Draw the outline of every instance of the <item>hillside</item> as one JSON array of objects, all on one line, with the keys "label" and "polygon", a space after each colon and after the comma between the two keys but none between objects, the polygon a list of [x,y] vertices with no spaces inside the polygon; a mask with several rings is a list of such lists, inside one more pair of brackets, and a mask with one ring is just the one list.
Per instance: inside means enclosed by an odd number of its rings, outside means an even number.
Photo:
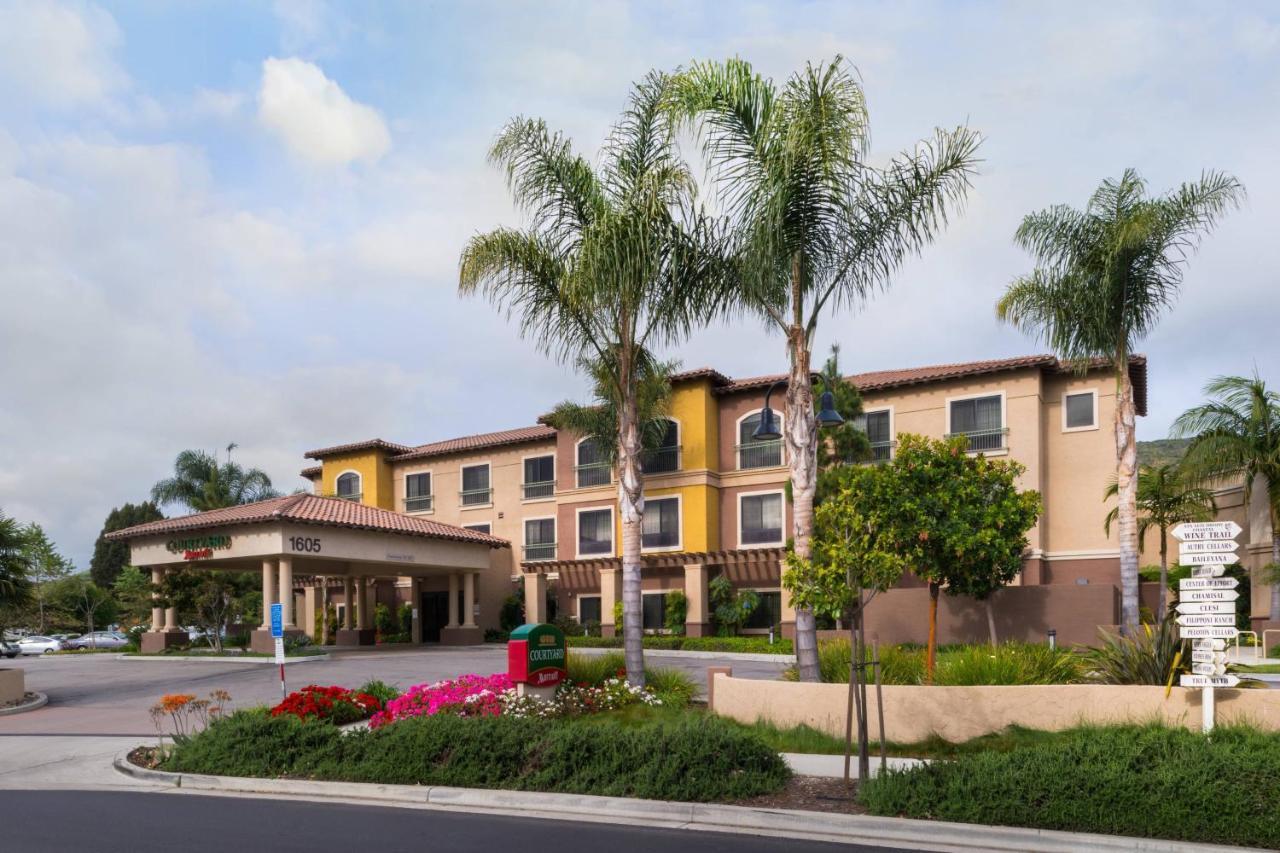
[{"label": "hillside", "polygon": [[1156,466],[1179,461],[1184,454],[1191,439],[1159,439],[1161,440],[1137,441],[1137,452],[1139,464]]}]

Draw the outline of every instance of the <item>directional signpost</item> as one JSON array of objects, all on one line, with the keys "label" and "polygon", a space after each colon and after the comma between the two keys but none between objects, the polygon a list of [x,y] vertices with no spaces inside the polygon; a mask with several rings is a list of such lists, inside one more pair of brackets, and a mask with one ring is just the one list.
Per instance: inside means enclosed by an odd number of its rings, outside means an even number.
[{"label": "directional signpost", "polygon": [[1226,641],[1236,637],[1236,607],[1238,578],[1223,577],[1226,565],[1239,562],[1235,538],[1242,530],[1234,521],[1221,522],[1189,522],[1177,525],[1171,533],[1179,542],[1179,564],[1193,566],[1192,577],[1180,580],[1177,622],[1181,638],[1193,640],[1192,674],[1180,676],[1180,685],[1187,688],[1203,688],[1203,729],[1206,733],[1212,730],[1214,723],[1214,689],[1234,687],[1241,681],[1237,676],[1226,674]]},{"label": "directional signpost", "polygon": [[275,660],[278,665],[281,685],[282,699],[287,698],[287,694],[285,678],[285,658],[283,636],[283,611],[281,603],[273,603],[270,607],[270,618],[271,634],[274,639],[275,653]]}]

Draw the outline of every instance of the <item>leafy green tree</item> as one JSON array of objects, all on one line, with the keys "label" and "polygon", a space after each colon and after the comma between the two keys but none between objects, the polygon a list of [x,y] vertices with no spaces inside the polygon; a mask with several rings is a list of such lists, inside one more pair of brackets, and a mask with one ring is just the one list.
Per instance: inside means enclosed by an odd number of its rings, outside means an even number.
[{"label": "leafy green tree", "polygon": [[[1193,438],[1182,463],[1182,469],[1187,476],[1205,485],[1233,477],[1242,477],[1247,502],[1251,499],[1254,489],[1260,485],[1266,488],[1272,536],[1271,565],[1280,567],[1280,393],[1269,389],[1257,373],[1252,378],[1233,376],[1216,377],[1205,386],[1204,392],[1212,400],[1185,412],[1174,422],[1174,435]],[[1280,621],[1280,577],[1271,581],[1270,621]]]},{"label": "leafy green tree", "polygon": [[229,459],[224,463],[219,463],[215,455],[200,450],[183,450],[175,459],[174,476],[157,482],[152,489],[152,501],[160,506],[176,503],[183,504],[195,512],[200,512],[248,503],[279,496],[266,473],[256,468],[246,469]]},{"label": "leafy green tree", "polygon": [[1116,384],[1114,434],[1117,464],[1118,524],[1122,597],[1122,629],[1135,632],[1139,621],[1136,410],[1130,371],[1130,357],[1177,297],[1186,260],[1223,213],[1239,204],[1245,193],[1240,182],[1228,175],[1211,171],[1163,196],[1148,197],[1144,180],[1130,168],[1118,180],[1105,179],[1082,212],[1061,204],[1026,216],[1015,235],[1016,243],[1034,256],[1037,266],[1032,273],[1014,280],[996,306],[998,317],[1045,340],[1061,357],[1083,372],[1097,359],[1113,367]]},{"label": "leafy green tree", "polygon": [[74,573],[75,569],[71,561],[60,554],[41,526],[32,522],[25,528],[24,535],[29,556],[30,575],[32,582],[33,594],[37,615],[38,633],[46,632],[46,623],[45,612],[48,586],[52,582],[68,577]]},{"label": "leafy green tree", "polygon": [[[822,474],[838,466],[869,461],[871,457],[871,448],[867,433],[861,396],[856,386],[846,381],[839,365],[840,347],[832,344],[830,353],[820,373],[823,387],[832,392],[835,410],[844,418],[844,424],[823,430],[817,451],[818,481],[814,500],[820,503],[823,493]],[[820,405],[820,400],[814,400],[815,413]]]},{"label": "leafy green tree", "polygon": [[116,615],[115,603],[111,595],[93,582],[86,572],[59,579],[49,585],[48,595],[51,618],[60,622],[60,627],[71,627],[92,634],[98,626],[109,624]]},{"label": "leafy green tree", "polygon": [[32,597],[31,564],[24,528],[15,520],[0,513],[0,637],[3,636],[6,618],[29,603]]},{"label": "leafy green tree", "polygon": [[[810,64],[780,87],[741,60],[697,63],[676,77],[671,110],[700,129],[707,163],[735,238],[733,302],[738,309],[760,317],[784,334],[789,363],[784,426],[793,502],[793,547],[801,560],[809,557],[819,446],[811,382],[811,349],[822,312],[857,305],[883,286],[906,258],[919,252],[945,224],[948,207],[963,200],[976,166],[979,136],[965,128],[942,131],[880,168],[869,163],[869,121],[864,94],[853,68],[839,55],[828,63]],[[807,682],[819,680],[815,615],[806,608],[797,608],[795,641],[800,677]]]},{"label": "leafy green tree", "polygon": [[125,565],[120,570],[111,589],[122,621],[130,627],[148,624],[152,605],[152,593],[153,589],[150,577],[136,566]]},{"label": "leafy green tree", "polygon": [[163,515],[154,503],[146,501],[137,504],[127,503],[111,510],[95,543],[90,565],[90,574],[95,583],[104,588],[112,587],[124,566],[128,564],[130,557],[129,544],[124,541],[106,539],[106,534],[139,524],[162,519]]},{"label": "leafy green tree", "polygon": [[249,611],[253,584],[252,573],[217,570],[196,570],[185,567],[181,570],[166,573],[159,590],[162,605],[177,608],[180,624],[193,624],[200,628],[215,651],[220,653],[223,648],[223,638],[230,624],[251,615]]},{"label": "leafy green tree", "polygon": [[678,150],[670,115],[662,108],[669,98],[670,78],[655,71],[635,86],[628,108],[609,136],[597,166],[574,152],[568,140],[538,120],[517,117],[508,124],[491,149],[490,160],[504,168],[514,200],[531,218],[528,230],[502,228],[471,238],[460,261],[460,292],[481,293],[496,305],[519,316],[521,334],[562,360],[591,362],[591,377],[608,385],[600,398],[617,406],[617,440],[614,446],[621,525],[625,655],[628,681],[643,686],[640,556],[643,509],[642,434],[645,421],[639,393],[656,370],[652,351],[679,342],[712,314],[727,271],[719,261],[714,222],[694,204],[695,181]]},{"label": "leafy green tree", "polygon": [[[1166,609],[1165,600],[1169,585],[1167,539],[1169,529],[1183,522],[1204,521],[1211,520],[1217,512],[1212,490],[1191,484],[1181,473],[1177,464],[1167,463],[1159,465],[1141,465],[1138,470],[1136,499],[1139,512],[1137,534],[1140,552],[1149,529],[1155,529],[1159,534],[1160,565],[1159,580],[1161,593],[1155,616],[1157,622],[1163,621]],[[1112,525],[1118,517],[1119,507],[1113,507],[1104,519],[1104,529],[1109,537]],[[1120,487],[1114,480],[1104,492],[1107,499],[1117,496]]]},{"label": "leafy green tree", "polygon": [[750,589],[736,590],[729,579],[721,573],[707,585],[713,620],[719,636],[735,636],[759,605],[760,601],[758,593]]}]

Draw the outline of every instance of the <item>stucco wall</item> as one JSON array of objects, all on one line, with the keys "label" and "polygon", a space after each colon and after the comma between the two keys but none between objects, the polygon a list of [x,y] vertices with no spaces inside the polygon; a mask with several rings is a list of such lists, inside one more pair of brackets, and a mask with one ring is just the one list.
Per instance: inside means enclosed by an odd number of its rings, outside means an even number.
[{"label": "stucco wall", "polygon": [[[1166,701],[1163,686],[1059,685],[1007,687],[934,687],[889,685],[883,688],[886,738],[899,743],[919,742],[935,734],[955,743],[1017,725],[1044,730],[1063,730],[1083,722],[1108,723],[1160,721],[1195,729],[1201,722],[1201,690],[1175,687]],[[712,711],[745,723],[767,720],[784,727],[805,724],[837,736],[844,734],[848,685],[796,683],[734,678],[723,673],[714,675]],[[1241,721],[1272,731],[1280,730],[1280,692],[1265,690],[1217,690],[1216,697],[1218,723]],[[872,738],[878,736],[876,690],[868,690]]]},{"label": "stucco wall", "polygon": [[25,691],[24,684],[24,669],[0,669],[0,704],[15,702],[22,699]]}]

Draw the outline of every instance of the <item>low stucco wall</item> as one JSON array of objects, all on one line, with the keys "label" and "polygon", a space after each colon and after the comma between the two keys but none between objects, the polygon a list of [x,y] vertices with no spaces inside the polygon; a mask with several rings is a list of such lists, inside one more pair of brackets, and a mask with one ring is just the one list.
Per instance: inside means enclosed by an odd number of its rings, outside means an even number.
[{"label": "low stucco wall", "polygon": [[23,669],[0,669],[0,704],[15,702],[21,699],[25,693]]},{"label": "low stucco wall", "polygon": [[[890,685],[883,687],[886,738],[901,743],[919,742],[935,734],[955,743],[1016,725],[1043,730],[1062,730],[1082,723],[1161,722],[1198,729],[1201,719],[1201,690],[1175,687],[1166,701],[1163,686],[1057,685],[1035,686],[931,687]],[[711,692],[713,711],[748,724],[763,719],[785,727],[805,724],[840,737],[844,733],[848,687],[844,684],[813,684],[737,678],[715,672]],[[1247,722],[1265,730],[1280,730],[1280,690],[1216,690],[1217,722]],[[877,737],[877,701],[873,685],[868,691],[872,738]]]}]

